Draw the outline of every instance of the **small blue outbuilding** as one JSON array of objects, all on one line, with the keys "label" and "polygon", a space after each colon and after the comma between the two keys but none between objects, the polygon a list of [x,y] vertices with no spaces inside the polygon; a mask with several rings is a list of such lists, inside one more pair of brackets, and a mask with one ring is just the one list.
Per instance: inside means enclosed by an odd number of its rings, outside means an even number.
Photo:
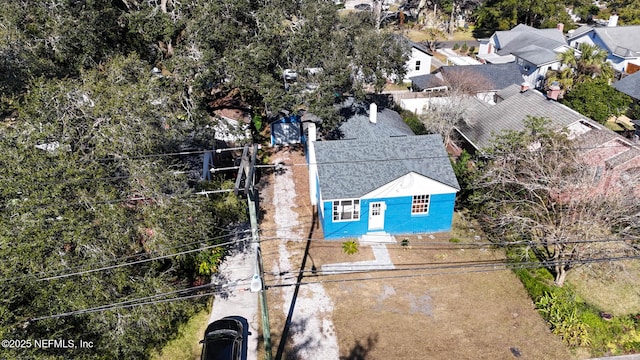
[{"label": "small blue outbuilding", "polygon": [[286,116],[275,121],[270,124],[271,136],[271,146],[282,145],[299,144],[304,142],[301,118],[297,115]]},{"label": "small blue outbuilding", "polygon": [[343,140],[315,141],[310,144],[309,161],[311,193],[312,201],[318,206],[318,216],[326,239],[358,237],[373,232],[384,232],[392,235],[449,231],[452,223],[456,193],[460,189],[440,135],[414,135],[397,113],[387,109],[380,112],[374,109],[374,116],[359,116],[349,119],[341,128],[345,135]]}]

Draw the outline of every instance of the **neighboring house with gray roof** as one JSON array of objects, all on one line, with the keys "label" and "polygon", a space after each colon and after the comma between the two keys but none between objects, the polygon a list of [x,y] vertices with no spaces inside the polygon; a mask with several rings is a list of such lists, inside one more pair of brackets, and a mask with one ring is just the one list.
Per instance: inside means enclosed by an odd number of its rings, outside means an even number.
[{"label": "neighboring house with gray roof", "polygon": [[411,80],[412,90],[420,92],[425,91],[439,91],[446,90],[446,86],[443,81],[442,77],[437,74],[431,73],[428,74],[410,77],[409,80]]},{"label": "neighboring house with gray roof", "polygon": [[410,136],[414,134],[398,113],[390,109],[385,108],[376,112],[376,123],[371,122],[370,111],[366,111],[362,109],[339,126],[342,139],[362,139],[398,136]]},{"label": "neighboring house with gray roof", "polygon": [[524,121],[528,116],[549,118],[553,125],[559,128],[563,128],[582,121],[599,126],[577,112],[559,103],[549,100],[541,93],[531,90],[524,92],[520,92],[520,87],[515,84],[497,93],[498,101],[494,106],[479,101],[468,111],[468,115],[464,122],[460,123],[456,129],[469,143],[476,150],[481,150],[491,146],[495,137],[506,131],[519,131],[525,128]]},{"label": "neighboring house with gray roof", "polygon": [[[485,64],[470,66],[444,66],[438,69],[431,77],[428,84],[439,84],[447,90],[447,85],[462,87],[465,95],[469,94],[489,103],[493,103],[496,92],[511,85],[520,85],[525,81],[519,66],[514,63],[507,63],[505,64]],[[446,105],[451,100],[460,102],[460,99],[450,98],[447,95],[439,97],[404,99],[400,100],[400,106],[404,109],[411,111],[417,114],[422,114],[432,110],[432,106],[439,106]],[[423,88],[420,87],[422,77],[412,78],[414,91],[426,91],[435,89]]]},{"label": "neighboring house with gray roof", "polygon": [[621,73],[631,73],[640,69],[640,25],[596,27],[586,25],[579,28],[568,37],[568,42],[571,47],[578,48],[580,43],[586,43],[591,45],[595,45],[607,51],[608,55],[607,59],[612,65],[615,70]]},{"label": "neighboring house with gray roof", "polygon": [[615,88],[619,91],[633,98],[637,101],[640,101],[640,71],[639,71],[631,75],[627,76],[620,80],[614,83],[613,86]]},{"label": "neighboring house with gray roof", "polygon": [[383,232],[391,234],[421,233],[447,231],[451,229],[456,192],[460,189],[440,135],[426,135],[416,136],[394,126],[389,127],[382,125],[380,116],[383,110],[367,124],[357,121],[348,126],[361,126],[365,131],[347,127],[346,132],[360,135],[356,138],[327,141],[312,141],[309,145],[309,157],[310,183],[313,203],[318,205],[318,216],[326,239],[357,237],[372,232]]},{"label": "neighboring house with gray roof", "polygon": [[494,105],[478,101],[468,114],[466,119],[457,125],[456,130],[469,146],[462,147],[480,152],[493,145],[495,137],[507,131],[521,131],[525,129],[524,121],[528,116],[543,117],[551,121],[551,125],[560,130],[566,130],[570,139],[574,139],[583,155],[584,162],[593,168],[593,193],[605,193],[626,187],[628,179],[640,173],[640,149],[637,145],[575,111],[555,101],[549,100],[542,94],[534,90],[522,92],[514,85],[497,93],[498,102]]},{"label": "neighboring house with gray roof", "polygon": [[[514,84],[520,85],[524,80],[520,67],[514,63],[507,63],[503,64],[485,64],[470,66],[443,66],[430,75],[434,78],[427,79],[427,86],[437,85],[442,86],[450,82],[447,78],[455,77],[456,78],[463,77],[468,78],[471,82],[475,81],[478,88],[479,92],[494,92]],[[414,90],[421,91],[427,89],[421,87],[423,77],[411,78],[414,85]],[[452,82],[458,82],[455,78]]]},{"label": "neighboring house with gray roof", "polygon": [[520,24],[508,31],[496,31],[489,39],[480,39],[478,57],[488,63],[501,63],[514,62],[519,65],[525,80],[537,89],[543,86],[545,74],[550,70],[558,70],[561,65],[557,55],[570,49],[561,30],[561,26],[549,29],[538,29]]}]

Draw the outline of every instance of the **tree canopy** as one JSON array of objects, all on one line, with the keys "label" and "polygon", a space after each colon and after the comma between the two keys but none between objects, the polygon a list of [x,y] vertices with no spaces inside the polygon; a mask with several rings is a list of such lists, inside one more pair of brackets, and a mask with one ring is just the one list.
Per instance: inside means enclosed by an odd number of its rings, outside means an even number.
[{"label": "tree canopy", "polygon": [[[375,31],[372,18],[360,15],[339,16],[332,1],[235,1],[169,0],[156,2],[91,0],[78,2],[28,0],[0,4],[0,70],[6,76],[0,77],[0,202],[0,289],[4,295],[0,305],[2,339],[67,339],[93,341],[93,349],[4,349],[3,359],[39,358],[142,359],[172,336],[180,323],[207,303],[203,300],[161,302],[171,298],[220,290],[210,287],[208,276],[223,255],[222,245],[245,237],[229,229],[245,217],[245,204],[231,192],[204,197],[195,193],[202,189],[227,189],[233,185],[222,176],[208,183],[201,182],[202,150],[214,146],[213,120],[207,105],[216,94],[235,94],[257,115],[303,106],[328,120],[337,120],[333,105],[337,96],[358,93],[366,81],[380,85],[381,75],[403,77],[404,48],[387,33]],[[301,78],[286,91],[283,81],[284,68],[298,71]],[[316,75],[304,74],[304,68],[322,68]],[[153,303],[137,307],[140,298]],[[95,312],[77,312],[94,307]],[[192,155],[184,149],[197,149]]]},{"label": "tree canopy", "polygon": [[566,105],[584,115],[603,124],[612,116],[618,116],[627,112],[634,102],[632,98],[610,86],[607,82],[601,80],[595,81],[584,82],[574,86],[571,91],[566,94],[562,102]]},{"label": "tree canopy", "polygon": [[635,250],[622,242],[598,242],[593,239],[615,239],[622,229],[628,227],[627,217],[638,217],[638,204],[633,196],[605,196],[591,193],[594,170],[583,161],[579,147],[568,138],[566,133],[552,128],[546,118],[529,118],[525,122],[525,130],[506,132],[497,137],[494,146],[487,150],[489,161],[483,165],[474,181],[476,185],[473,201],[480,206],[480,219],[491,238],[498,242],[512,242],[520,245],[522,260],[536,259],[553,273],[557,284],[562,287],[568,271],[587,259],[595,259],[624,255]]},{"label": "tree canopy", "polygon": [[490,36],[494,31],[503,30],[508,30],[519,24],[523,24],[538,28],[550,28],[554,27],[559,23],[569,25],[571,21],[568,14],[565,9],[567,7],[563,1],[557,2],[538,0],[523,2],[515,0],[488,0],[473,13],[476,20],[476,28],[473,33],[477,37],[483,37]]}]

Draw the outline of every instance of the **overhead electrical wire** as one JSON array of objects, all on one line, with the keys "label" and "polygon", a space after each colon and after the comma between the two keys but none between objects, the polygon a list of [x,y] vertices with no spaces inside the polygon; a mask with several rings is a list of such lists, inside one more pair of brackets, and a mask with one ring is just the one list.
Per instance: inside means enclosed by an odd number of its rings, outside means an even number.
[{"label": "overhead electrical wire", "polygon": [[[207,284],[201,286],[171,291],[166,293],[119,302],[102,305],[96,307],[55,314],[36,317],[26,320],[29,322],[71,316],[128,308],[147,305],[154,305],[164,303],[191,299],[200,297],[223,294],[221,290],[226,285],[215,284]],[[372,276],[352,278],[328,279],[309,281],[298,281],[291,283],[281,283],[269,285],[265,284],[265,289],[318,284],[343,283],[358,281],[386,280],[403,279],[431,276],[454,275],[534,268],[538,268],[542,266],[552,266],[555,262],[530,262],[526,263],[505,262],[501,268],[492,263],[492,267],[478,267],[456,266],[432,268],[426,270],[460,270],[454,271],[421,273],[394,275]],[[640,256],[625,256],[620,257],[573,260],[571,265],[610,261],[619,261],[633,259],[640,259]],[[213,286],[220,286],[220,290],[201,294],[173,297],[174,298],[138,302],[143,300],[147,300],[174,294],[201,290]],[[408,268],[406,269],[393,269],[333,274],[334,275],[357,274],[377,272],[387,273],[392,272],[416,270],[425,270],[423,269]],[[226,284],[227,288],[233,287],[248,286],[249,284],[235,282],[230,284]]]},{"label": "overhead electrical wire", "polygon": [[[285,167],[302,166],[319,165],[342,164],[395,161],[410,160],[425,160],[443,158],[450,158],[450,155],[431,155],[427,156],[379,159],[357,160],[333,161],[285,164],[287,163],[269,164],[257,164],[255,168],[270,168]],[[78,162],[87,162],[94,161],[98,162],[107,161],[117,161],[143,159],[157,157],[165,157],[189,155],[199,155],[211,152],[230,151],[236,151],[244,148],[228,148],[226,149],[189,151],[184,152],[164,153],[152,154],[128,157],[110,158],[103,158],[83,160]],[[612,145],[602,146],[576,147],[565,147],[566,149],[579,150],[590,150],[599,149],[617,148],[621,147],[626,148],[630,146],[621,144],[617,145]],[[52,184],[69,181],[92,181],[113,180],[119,178],[127,178],[130,176],[123,176],[121,177],[115,177],[93,178],[60,180],[56,182],[52,182]],[[14,181],[10,178],[0,178],[0,181]],[[227,169],[233,169],[238,167],[232,167]],[[179,171],[180,173],[185,171]]]},{"label": "overhead electrical wire", "polygon": [[[233,244],[239,242],[238,240],[214,245],[212,245],[170,254],[160,256],[152,258],[144,259],[131,262],[127,262],[99,268],[90,269],[72,273],[67,273],[59,275],[36,279],[36,281],[46,281],[64,278],[74,276],[103,271],[110,270],[122,267],[134,265],[158,260],[201,251],[214,248]],[[250,237],[239,240],[242,241],[246,240],[251,238]]]},{"label": "overhead electrical wire", "polygon": [[[525,245],[538,243],[553,244],[572,244],[593,243],[616,242],[635,242],[640,241],[640,239],[618,238],[579,239],[565,240],[534,240],[498,241],[490,241],[486,240],[482,242],[477,242],[483,240],[476,240],[470,237],[456,237],[456,239],[467,239],[475,242],[441,242],[430,240],[426,240],[418,241],[412,240],[408,243],[412,246],[415,244],[422,245],[448,245],[451,247],[463,246],[480,247],[502,247],[518,245]],[[261,240],[280,240],[303,241],[310,241],[315,242],[319,241],[334,242],[339,243],[339,240],[329,240],[309,238],[297,237],[269,236],[261,235]],[[396,245],[387,241],[367,241],[366,244]],[[420,234],[407,234],[407,236],[414,236]],[[366,235],[374,237],[377,235]],[[380,235],[381,238],[386,235]]]},{"label": "overhead electrical wire", "polygon": [[[624,255],[622,256],[614,256],[594,258],[536,261],[515,261],[508,259],[502,259],[460,262],[452,262],[430,263],[430,266],[419,266],[424,264],[401,264],[405,267],[400,267],[388,268],[386,264],[374,265],[364,265],[352,264],[346,265],[342,270],[338,268],[325,272],[318,270],[306,269],[298,271],[276,272],[265,272],[266,275],[273,276],[273,281],[280,281],[287,279],[295,278],[300,274],[311,273],[314,278],[323,277],[329,277],[352,274],[373,273],[382,273],[416,271],[444,270],[451,269],[499,268],[500,270],[527,268],[545,268],[562,265],[573,266],[595,263],[623,261],[640,259],[640,255]],[[286,278],[282,278],[283,275],[296,275]],[[275,287],[271,285],[264,285],[267,287]]]},{"label": "overhead electrical wire", "polygon": [[[67,272],[56,275],[42,277],[38,277],[50,273],[55,273],[61,271],[58,269],[32,274],[27,274],[11,277],[4,278],[0,279],[0,282],[7,282],[26,279],[30,278],[34,281],[46,281],[64,278],[91,273],[109,270],[127,266],[136,265],[149,262],[187,254],[224,246],[236,244],[251,239],[251,237],[245,237],[237,240],[211,245],[174,253],[128,262],[119,263],[107,266],[97,268],[93,268],[74,272]],[[135,255],[129,256],[126,258],[137,257],[148,255],[147,252]]]}]

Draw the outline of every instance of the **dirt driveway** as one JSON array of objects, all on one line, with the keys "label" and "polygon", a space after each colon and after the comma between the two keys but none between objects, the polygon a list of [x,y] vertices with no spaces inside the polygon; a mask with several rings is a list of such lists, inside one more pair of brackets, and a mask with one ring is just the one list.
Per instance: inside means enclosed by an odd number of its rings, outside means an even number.
[{"label": "dirt driveway", "polygon": [[[578,357],[569,352],[560,339],[551,333],[535,309],[518,279],[509,271],[491,271],[490,263],[505,256],[501,252],[487,247],[473,248],[462,246],[465,242],[478,241],[474,236],[464,237],[456,233],[462,243],[450,243],[451,234],[424,235],[407,237],[410,247],[399,244],[385,244],[396,269],[356,273],[327,275],[319,272],[323,264],[343,262],[373,260],[374,256],[370,247],[361,245],[358,254],[348,256],[342,252],[342,241],[324,241],[314,218],[308,195],[308,172],[305,166],[289,166],[285,174],[264,176],[261,185],[263,216],[261,235],[265,268],[274,358],[307,360],[360,359],[569,359]],[[271,156],[288,164],[304,164],[302,152],[282,150]],[[481,273],[468,266],[470,261],[476,264],[481,261],[488,264]],[[283,195],[283,185],[288,195]],[[283,332],[286,340],[281,342]]]}]

